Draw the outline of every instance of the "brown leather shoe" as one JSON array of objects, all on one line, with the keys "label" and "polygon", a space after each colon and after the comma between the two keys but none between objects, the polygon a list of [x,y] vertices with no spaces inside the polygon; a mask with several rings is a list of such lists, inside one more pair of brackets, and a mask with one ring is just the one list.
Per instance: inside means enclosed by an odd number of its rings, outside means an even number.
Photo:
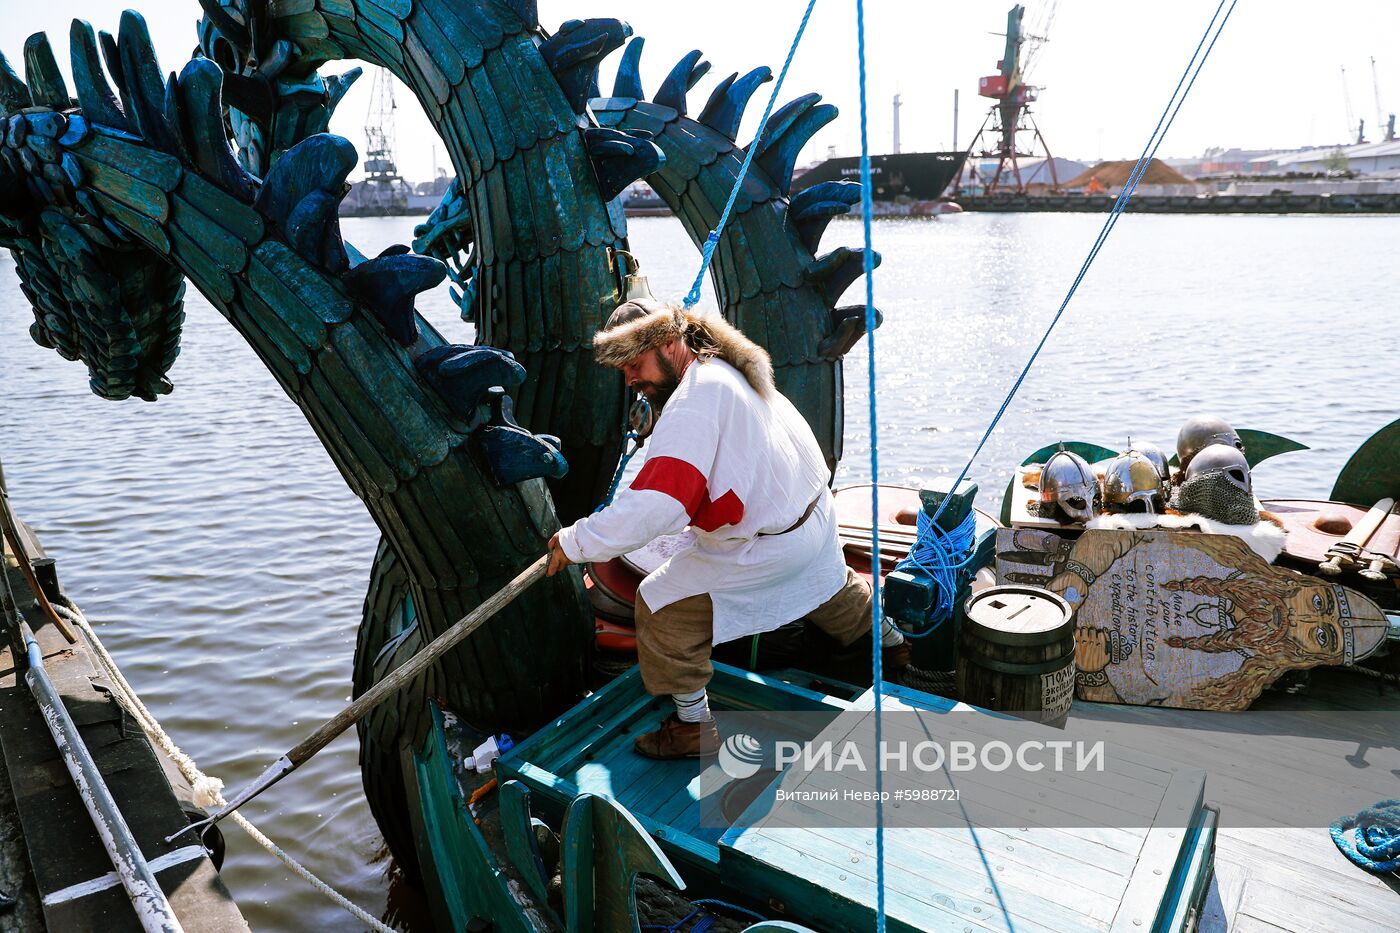
[{"label": "brown leather shoe", "polygon": [[882,674],[885,680],[892,680],[905,671],[910,665],[912,657],[912,645],[907,638],[903,643],[882,649]]},{"label": "brown leather shoe", "polygon": [[677,714],[673,713],[664,720],[657,731],[638,736],[633,742],[636,753],[649,758],[661,760],[688,759],[717,754],[719,746],[719,736],[715,722],[689,723],[680,721]]}]

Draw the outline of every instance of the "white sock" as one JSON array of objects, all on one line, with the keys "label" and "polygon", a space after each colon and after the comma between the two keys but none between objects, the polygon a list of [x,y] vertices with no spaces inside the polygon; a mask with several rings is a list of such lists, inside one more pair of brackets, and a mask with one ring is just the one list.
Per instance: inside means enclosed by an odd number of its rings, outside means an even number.
[{"label": "white sock", "polygon": [[688,723],[700,723],[712,721],[713,717],[710,710],[706,689],[702,688],[693,692],[681,694],[673,694],[679,720]]},{"label": "white sock", "polygon": [[893,624],[888,618],[881,620],[883,625],[881,643],[881,648],[889,648],[905,643],[905,637]]}]

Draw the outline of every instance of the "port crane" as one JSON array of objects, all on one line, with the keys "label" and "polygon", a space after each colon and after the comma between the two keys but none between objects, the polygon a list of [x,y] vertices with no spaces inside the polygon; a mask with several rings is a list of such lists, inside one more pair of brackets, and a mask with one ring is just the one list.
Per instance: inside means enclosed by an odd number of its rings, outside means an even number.
[{"label": "port crane", "polygon": [[[1006,191],[1024,195],[1026,189],[1020,166],[1021,159],[1034,157],[1037,145],[1044,152],[1052,189],[1057,191],[1059,185],[1050,151],[1031,113],[1030,104],[1037,100],[1040,88],[1027,83],[1026,78],[1037,51],[1046,41],[1050,24],[1053,20],[1056,5],[1053,1],[1046,9],[1037,35],[1023,31],[1024,5],[1018,3],[1008,11],[1005,48],[996,74],[979,79],[979,95],[995,101],[967,152],[970,181],[978,184],[977,160],[997,158],[997,166],[991,177],[983,182],[983,193],[990,194]],[[1029,144],[1021,142],[1029,136]]]}]

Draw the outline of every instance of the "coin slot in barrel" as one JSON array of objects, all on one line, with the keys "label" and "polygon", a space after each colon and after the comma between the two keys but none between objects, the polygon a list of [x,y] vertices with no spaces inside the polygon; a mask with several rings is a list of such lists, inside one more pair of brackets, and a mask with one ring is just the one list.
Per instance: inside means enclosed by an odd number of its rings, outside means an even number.
[{"label": "coin slot in barrel", "polygon": [[966,619],[960,635],[957,677],[958,696],[969,704],[1014,714],[1039,722],[1061,725],[1072,704],[1075,671],[1072,609],[1064,599],[1049,590],[1022,585],[992,587],[972,596],[966,604]]}]

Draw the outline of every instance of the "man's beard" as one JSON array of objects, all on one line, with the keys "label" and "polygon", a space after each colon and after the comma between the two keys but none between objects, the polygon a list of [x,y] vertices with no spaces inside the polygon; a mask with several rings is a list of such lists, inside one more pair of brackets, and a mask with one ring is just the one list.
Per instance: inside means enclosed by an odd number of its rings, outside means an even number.
[{"label": "man's beard", "polygon": [[657,349],[657,363],[663,378],[657,382],[646,383],[640,388],[655,411],[659,413],[679,385],[680,374],[674,364],[663,354]]}]

